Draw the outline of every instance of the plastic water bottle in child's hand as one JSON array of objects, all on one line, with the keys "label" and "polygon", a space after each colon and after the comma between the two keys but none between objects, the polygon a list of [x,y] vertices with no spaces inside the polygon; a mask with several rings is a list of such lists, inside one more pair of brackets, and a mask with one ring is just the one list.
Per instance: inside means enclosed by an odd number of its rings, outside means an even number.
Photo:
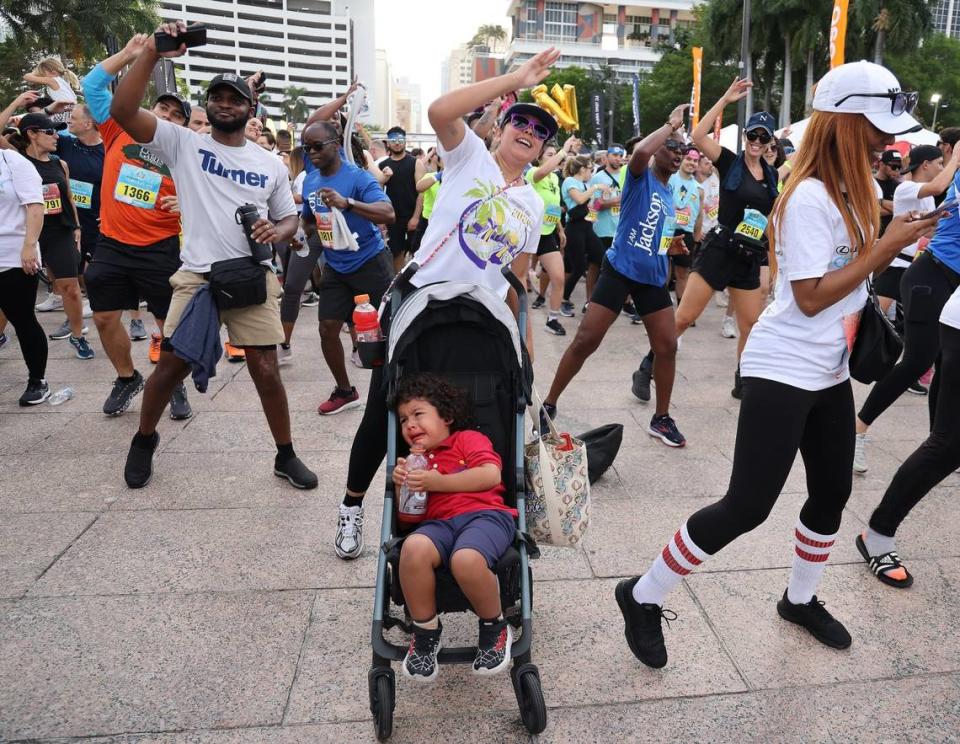
[{"label": "plastic water bottle in child's hand", "polygon": [[[418,522],[424,519],[426,512],[428,495],[427,491],[416,491],[409,488],[406,482],[401,485],[398,511],[401,519],[406,522]],[[417,470],[426,470],[430,465],[422,447],[414,446],[406,460],[406,469],[408,473]]]}]

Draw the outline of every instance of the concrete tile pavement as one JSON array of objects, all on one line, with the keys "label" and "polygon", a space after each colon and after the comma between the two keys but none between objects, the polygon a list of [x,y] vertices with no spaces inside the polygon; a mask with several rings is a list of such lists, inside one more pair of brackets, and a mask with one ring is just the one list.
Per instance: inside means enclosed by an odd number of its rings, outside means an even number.
[{"label": "concrete tile pavement", "polygon": [[[74,359],[63,342],[51,342],[50,380],[54,389],[70,383],[78,397],[58,408],[22,409],[15,404],[25,375],[15,339],[0,355],[0,741],[83,741],[135,744],[287,744],[374,740],[365,687],[383,469],[375,480],[366,512],[367,547],[361,559],[347,564],[333,556],[332,539],[358,410],[323,419],[314,410],[333,386],[319,350],[312,312],[304,310],[294,338],[295,363],[284,368],[298,453],[320,476],[320,490],[297,492],[271,474],[272,445],[246,366],[223,363],[208,395],[191,394],[196,417],[184,423],[163,419],[155,478],[144,491],[128,491],[122,483],[123,456],[136,425],[139,400],[124,417],[109,420],[98,413],[114,376],[91,324],[92,363]],[[912,590],[900,592],[883,586],[867,572],[852,544],[897,467],[926,435],[926,401],[907,395],[872,427],[868,476],[858,478],[820,594],[855,636],[849,652],[827,650],[776,616],[774,606],[787,582],[792,528],[806,488],[799,460],[769,521],[689,577],[668,603],[680,615],[666,632],[671,661],[663,671],[647,670],[628,653],[612,592],[618,578],[641,571],[685,517],[726,491],[739,405],[729,396],[736,344],[719,336],[720,312],[712,306],[686,337],[679,357],[674,412],[690,446],[671,451],[644,433],[651,411],[630,396],[630,374],[648,346],[642,329],[621,318],[560,403],[560,423],[575,433],[614,420],[625,424],[624,446],[613,468],[594,490],[594,521],[581,551],[547,549],[535,570],[534,660],[541,670],[550,723],[539,742],[655,741],[659,740],[788,742],[957,741],[960,728],[960,654],[955,623],[960,555],[953,527],[960,476],[952,475],[920,505],[901,530],[899,549],[918,578]],[[394,741],[527,742],[508,677],[478,680],[461,668],[445,667],[434,687],[399,682]],[[579,319],[563,319],[571,335],[560,339],[542,331],[543,313],[534,312],[537,384],[544,393]],[[477,626],[468,615],[444,619],[451,642],[470,642]],[[133,345],[137,365],[149,375],[146,344]],[[363,395],[370,373],[349,369]],[[55,312],[41,317],[49,329],[62,320]]]}]

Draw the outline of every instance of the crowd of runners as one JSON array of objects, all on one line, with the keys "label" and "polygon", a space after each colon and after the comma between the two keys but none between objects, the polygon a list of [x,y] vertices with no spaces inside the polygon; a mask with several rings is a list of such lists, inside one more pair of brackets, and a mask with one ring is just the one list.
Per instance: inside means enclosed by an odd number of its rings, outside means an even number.
[{"label": "crowd of runners", "polygon": [[[367,391],[356,387],[350,369],[362,366],[351,316],[361,294],[378,307],[399,270],[412,258],[420,265],[413,285],[458,280],[486,286],[516,309],[516,297],[499,270],[508,263],[528,291],[533,311],[528,346],[533,355],[538,333],[571,337],[555,370],[535,383],[544,391],[544,416],[557,417],[563,395],[590,356],[604,353],[604,338],[614,321],[636,324],[636,368],[624,369],[624,388],[652,408],[647,433],[672,449],[687,444],[671,409],[678,346],[712,300],[727,310],[717,333],[737,341],[729,356],[731,393],[741,404],[728,493],[681,524],[650,567],[615,588],[630,650],[649,667],[668,661],[661,625],[669,592],[690,572],[768,517],[799,451],[805,465],[808,495],[795,524],[792,574],[776,610],[828,646],[846,649],[852,637],[816,595],[856,474],[867,472],[867,428],[905,392],[929,399],[930,433],[898,470],[856,545],[872,573],[886,585],[907,588],[914,580],[898,557],[894,535],[913,507],[960,464],[960,219],[956,203],[960,129],[944,129],[939,144],[891,150],[896,136],[913,130],[915,98],[885,68],[863,61],[834,68],[816,86],[811,117],[797,149],[766,111],[750,115],[735,153],[713,136],[716,119],[747,95],[751,81],[738,78],[689,132],[684,91],[676,91],[677,106],[659,128],[596,151],[537,104],[517,102],[517,93],[543,82],[560,55],[552,48],[508,74],[448,92],[428,107],[436,146],[410,149],[400,126],[374,139],[360,125],[348,132],[348,103],[358,84],[316,111],[298,132],[270,130],[258,100],[261,75],[218,74],[197,103],[170,91],[141,107],[158,58],[182,56],[187,49],[157,53],[154,34],[140,34],[78,79],[58,58],[44,59],[25,79],[26,90],[0,113],[0,354],[21,354],[27,371],[20,406],[42,405],[53,393],[46,374],[49,343],[69,344],[79,361],[98,355],[87,339],[91,319],[114,378],[76,375],[103,385],[103,415],[121,416],[141,392],[139,423],[122,471],[129,488],[145,488],[153,473],[159,418],[188,419],[201,404],[184,381],[203,393],[222,352],[230,362],[247,364],[276,446],[274,473],[299,489],[317,488],[319,479],[296,454],[281,367],[298,361],[292,333],[303,307],[317,309],[320,349],[336,385],[316,410],[327,417],[366,404],[352,444],[342,503],[331,517],[331,545],[344,561],[362,555],[365,498],[386,454],[388,404],[382,368],[374,368]],[[448,559],[468,583],[484,584],[510,530],[486,446],[453,431],[429,385],[404,397],[404,433],[432,444],[463,442],[468,468],[452,487],[477,497],[437,522],[499,511],[486,525],[455,523],[449,536],[425,530],[400,567],[428,573]],[[856,411],[847,363],[872,291],[904,342],[903,354]],[[412,605],[414,638],[403,670],[412,677],[434,678],[440,629],[427,595]],[[509,653],[508,633],[490,597],[474,586],[482,611],[477,673],[497,671]],[[146,341],[153,370],[138,369],[131,348]],[[399,468],[394,477],[425,487],[440,482]],[[223,286],[245,295],[252,283],[261,295],[224,303]],[[45,333],[36,314],[58,313],[55,331]],[[269,254],[250,262],[252,244],[269,247]],[[165,24],[160,30],[177,37],[184,24]],[[572,302],[581,282],[587,302]],[[473,550],[488,563],[469,564]]]}]

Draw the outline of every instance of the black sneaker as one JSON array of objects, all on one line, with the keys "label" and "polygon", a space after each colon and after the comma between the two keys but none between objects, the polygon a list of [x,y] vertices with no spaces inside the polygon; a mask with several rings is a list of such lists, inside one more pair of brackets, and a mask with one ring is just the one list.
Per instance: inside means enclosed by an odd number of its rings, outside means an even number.
[{"label": "black sneaker", "polygon": [[557,318],[551,318],[546,321],[545,326],[546,329],[553,334],[559,336],[566,336],[566,331]]},{"label": "black sneaker", "polygon": [[631,316],[631,325],[638,325],[642,324],[642,316],[638,313],[636,313]]},{"label": "black sneaker", "polygon": [[274,473],[277,477],[286,478],[295,488],[309,490],[316,488],[318,484],[318,478],[312,471],[308,469],[298,457],[295,456],[282,463],[275,459]]},{"label": "black sneaker", "polygon": [[511,628],[506,620],[488,622],[479,620],[479,635],[477,645],[477,652],[473,665],[473,672],[478,675],[492,675],[502,671],[511,661],[511,649],[513,637]]},{"label": "black sneaker", "polygon": [[567,317],[575,317],[575,309],[573,303],[569,301],[565,300],[561,302],[560,312],[562,316]]},{"label": "black sneaker", "polygon": [[667,414],[661,415],[654,415],[647,430],[650,435],[661,440],[666,445],[672,447],[681,447],[685,446],[685,439],[676,426],[675,421]]},{"label": "black sneaker", "polygon": [[651,367],[646,364],[646,359],[635,372],[632,377],[632,385],[631,389],[634,396],[644,403],[649,402],[651,397],[650,387],[652,372]]},{"label": "black sneaker", "polygon": [[102,409],[103,413],[108,416],[119,416],[127,410],[135,396],[143,390],[144,380],[142,374],[135,370],[131,380],[125,381],[117,377],[111,391],[104,403]]},{"label": "black sneaker", "polygon": [[185,420],[191,418],[193,414],[191,406],[187,397],[187,390],[182,382],[173,391],[170,401],[170,408],[169,415],[172,420]]},{"label": "black sneaker", "polygon": [[38,379],[30,378],[26,389],[19,399],[19,405],[24,407],[41,404],[47,400],[51,395],[48,383],[43,379]]},{"label": "black sneaker", "polygon": [[794,604],[788,601],[786,589],[783,596],[777,604],[777,611],[782,618],[805,628],[818,640],[825,645],[838,649],[846,649],[851,645],[852,639],[846,628],[826,610],[823,601],[819,601],[815,595],[808,604]]},{"label": "black sneaker", "polygon": [[928,395],[928,388],[923,385],[917,380],[908,387],[907,392],[917,395],[922,396]]},{"label": "black sneaker", "polygon": [[653,668],[663,668],[667,662],[667,655],[661,623],[662,619],[667,621],[668,627],[670,621],[676,619],[677,615],[673,611],[664,609],[658,605],[646,603],[642,604],[636,602],[632,595],[633,589],[640,577],[625,579],[619,582],[615,590],[616,599],[624,618],[626,639],[631,652],[644,664]]},{"label": "black sneaker", "polygon": [[136,489],[146,486],[151,478],[152,472],[153,457],[159,443],[159,434],[155,431],[152,436],[146,438],[147,442],[140,442],[141,436],[138,432],[134,437],[129,450],[124,470],[124,478],[129,488]]},{"label": "black sneaker", "polygon": [[637,315],[637,311],[633,302],[628,300],[622,305],[622,311],[624,314],[632,317]]},{"label": "black sneaker", "polygon": [[545,297],[539,293],[531,304],[531,309],[538,309],[544,306],[545,302]]},{"label": "black sneaker", "polygon": [[741,377],[739,367],[735,373],[735,379],[734,386],[731,391],[732,397],[739,400],[743,398],[743,390]]},{"label": "black sneaker", "polygon": [[442,630],[442,624],[438,624],[438,628],[434,630],[423,629],[416,626],[405,657],[402,663],[402,672],[406,677],[422,682],[430,682],[436,679],[439,668],[437,661],[437,656],[442,646],[441,638]]}]

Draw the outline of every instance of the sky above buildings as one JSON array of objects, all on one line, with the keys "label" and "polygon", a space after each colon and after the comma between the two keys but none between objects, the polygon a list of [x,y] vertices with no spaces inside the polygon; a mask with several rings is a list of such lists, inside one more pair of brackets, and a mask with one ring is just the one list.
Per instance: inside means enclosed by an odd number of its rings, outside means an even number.
[{"label": "sky above buildings", "polygon": [[504,12],[508,6],[508,0],[392,0],[376,0],[376,47],[386,50],[394,78],[405,77],[421,85],[422,102],[424,113],[428,105],[440,95],[441,64],[452,50],[473,37],[479,27],[486,24],[499,24],[509,31],[510,23]]}]

